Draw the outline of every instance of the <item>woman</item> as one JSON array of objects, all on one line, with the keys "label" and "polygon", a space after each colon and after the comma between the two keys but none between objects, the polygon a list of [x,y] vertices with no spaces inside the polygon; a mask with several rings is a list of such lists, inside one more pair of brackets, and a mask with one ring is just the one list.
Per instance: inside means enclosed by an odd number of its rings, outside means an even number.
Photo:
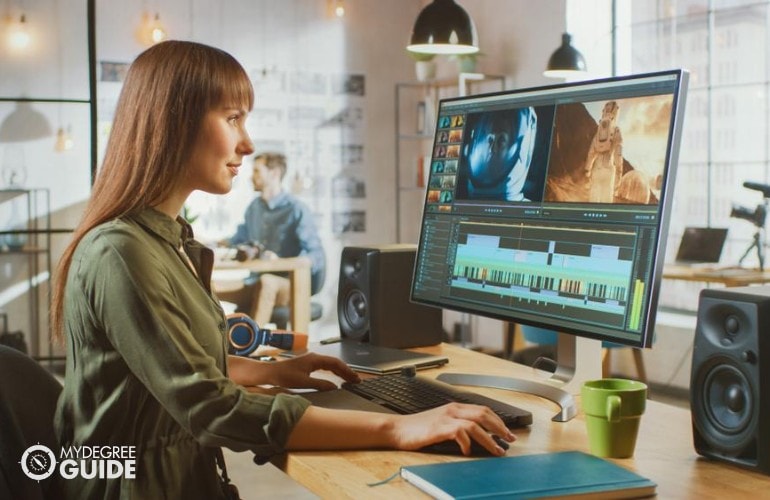
[{"label": "woman", "polygon": [[272,364],[227,356],[224,314],[209,285],[213,253],[194,240],[189,225],[177,216],[192,191],[227,194],[244,157],[254,150],[243,123],[253,104],[253,90],[244,69],[229,55],[217,49],[190,42],[170,41],[152,47],[138,57],[127,74],[103,163],[82,220],[60,262],[53,296],[52,327],[67,343],[67,373],[55,423],[61,446],[135,446],[136,478],[66,480],[71,498],[218,498],[224,495],[216,464],[221,445],[267,457],[287,450],[373,448],[417,449],[434,442],[455,439],[466,452],[473,438],[497,455],[502,453],[487,431],[513,441],[513,436],[490,410],[479,406],[451,405],[417,415],[400,416],[347,412],[311,407],[305,398],[288,394],[268,395],[251,393],[245,388],[262,384],[329,389],[334,384],[309,377],[312,371],[326,368],[348,381],[357,381],[356,374],[339,360],[314,354]]}]

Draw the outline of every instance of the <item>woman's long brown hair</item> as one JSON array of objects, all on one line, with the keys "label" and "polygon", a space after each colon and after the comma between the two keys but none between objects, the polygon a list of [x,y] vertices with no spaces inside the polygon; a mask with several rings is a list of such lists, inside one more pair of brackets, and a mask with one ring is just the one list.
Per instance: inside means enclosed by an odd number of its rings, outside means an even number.
[{"label": "woman's long brown hair", "polygon": [[204,115],[211,109],[224,103],[252,109],[254,96],[248,76],[240,64],[227,52],[195,42],[167,41],[151,47],[138,56],[129,69],[118,103],[103,163],[93,186],[92,193],[81,220],[59,262],[53,280],[51,315],[51,329],[55,338],[61,339],[63,335],[64,290],[74,251],[86,233],[104,222],[156,205],[167,198],[185,173],[184,169]]}]

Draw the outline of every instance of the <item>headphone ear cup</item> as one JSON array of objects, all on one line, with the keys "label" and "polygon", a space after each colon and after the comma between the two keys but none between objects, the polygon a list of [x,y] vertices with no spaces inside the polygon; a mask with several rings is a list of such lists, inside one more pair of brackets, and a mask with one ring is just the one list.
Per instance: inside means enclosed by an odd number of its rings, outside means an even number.
[{"label": "headphone ear cup", "polygon": [[259,337],[260,329],[254,320],[247,315],[242,313],[233,313],[226,316],[228,327],[228,353],[241,356],[248,356],[256,350],[260,346]]}]

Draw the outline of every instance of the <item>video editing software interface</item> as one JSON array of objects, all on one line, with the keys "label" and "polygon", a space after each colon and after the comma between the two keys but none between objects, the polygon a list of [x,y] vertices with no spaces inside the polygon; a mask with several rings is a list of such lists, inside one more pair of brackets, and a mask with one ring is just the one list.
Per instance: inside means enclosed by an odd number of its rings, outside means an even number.
[{"label": "video editing software interface", "polygon": [[442,100],[440,104],[411,298],[420,303],[543,326],[584,336],[638,346],[650,346],[675,168],[677,158],[687,72],[673,71]]}]

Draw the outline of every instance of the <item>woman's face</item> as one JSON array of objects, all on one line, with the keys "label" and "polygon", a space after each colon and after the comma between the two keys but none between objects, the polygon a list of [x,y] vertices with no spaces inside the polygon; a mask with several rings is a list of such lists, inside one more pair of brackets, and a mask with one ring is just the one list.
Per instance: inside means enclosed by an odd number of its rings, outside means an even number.
[{"label": "woman's face", "polygon": [[246,110],[238,107],[222,106],[208,111],[205,115],[196,141],[191,152],[185,184],[190,191],[199,190],[214,194],[224,194],[231,190],[233,178],[237,175],[245,156],[253,153],[254,147],[245,129]]}]

